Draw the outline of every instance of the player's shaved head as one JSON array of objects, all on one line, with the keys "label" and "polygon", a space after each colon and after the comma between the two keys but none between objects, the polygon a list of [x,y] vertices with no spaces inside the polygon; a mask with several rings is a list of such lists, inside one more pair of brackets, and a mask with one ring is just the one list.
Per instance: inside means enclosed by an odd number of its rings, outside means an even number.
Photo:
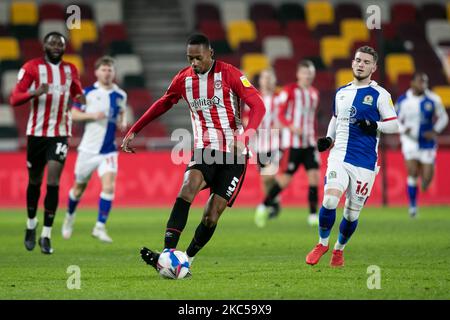
[{"label": "player's shaved head", "polygon": [[200,74],[206,73],[211,67],[213,62],[213,50],[210,46],[209,39],[205,35],[201,34],[193,34],[188,38],[187,43],[187,57],[188,61],[195,73]]}]

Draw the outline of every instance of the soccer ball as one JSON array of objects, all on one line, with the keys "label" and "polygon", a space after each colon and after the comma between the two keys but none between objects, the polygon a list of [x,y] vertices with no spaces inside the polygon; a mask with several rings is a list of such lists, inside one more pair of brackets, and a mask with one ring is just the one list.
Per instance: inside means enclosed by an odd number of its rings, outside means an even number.
[{"label": "soccer ball", "polygon": [[160,255],[157,264],[157,269],[159,273],[163,278],[170,279],[180,279],[184,278],[188,275],[189,271],[189,267],[188,256],[184,252],[174,249],[165,249]]}]

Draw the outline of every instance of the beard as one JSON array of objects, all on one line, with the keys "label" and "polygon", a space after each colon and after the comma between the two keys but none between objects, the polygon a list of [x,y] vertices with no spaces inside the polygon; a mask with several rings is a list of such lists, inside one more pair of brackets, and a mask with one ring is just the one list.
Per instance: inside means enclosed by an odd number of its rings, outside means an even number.
[{"label": "beard", "polygon": [[45,54],[48,60],[52,63],[56,63],[60,62],[64,53],[63,51],[59,54],[58,55],[54,55],[51,51],[46,49],[45,52]]},{"label": "beard", "polygon": [[353,76],[359,81],[365,80],[365,79],[369,78],[371,74],[369,73],[366,75],[359,75],[355,72],[353,72]]}]

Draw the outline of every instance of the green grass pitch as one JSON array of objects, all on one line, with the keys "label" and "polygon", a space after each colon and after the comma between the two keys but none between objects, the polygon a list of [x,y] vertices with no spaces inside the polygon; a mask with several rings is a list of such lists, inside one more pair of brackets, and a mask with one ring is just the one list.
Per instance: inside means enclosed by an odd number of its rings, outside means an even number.
[{"label": "green grass pitch", "polygon": [[[211,241],[197,256],[192,267],[193,278],[175,281],[163,279],[140,259],[139,250],[142,245],[161,250],[165,225],[170,209],[113,209],[108,225],[114,244],[101,243],[89,235],[97,217],[95,210],[79,210],[73,236],[70,240],[61,239],[60,230],[64,214],[62,210],[58,213],[53,230],[52,242],[55,252],[49,256],[41,254],[38,245],[32,253],[25,250],[23,242],[26,215],[23,210],[1,210],[0,217],[0,299],[450,299],[450,211],[448,207],[421,208],[419,218],[411,220],[405,208],[366,208],[362,213],[358,228],[345,250],[345,267],[341,269],[329,268],[330,250],[314,268],[305,264],[305,256],[316,243],[318,236],[317,228],[306,225],[306,209],[285,208],[278,219],[270,221],[265,229],[257,229],[253,223],[254,208],[235,208],[226,210]],[[185,250],[200,219],[201,209],[193,208],[187,224],[178,248]],[[79,266],[81,271],[81,289],[67,289],[67,268],[71,265]],[[380,267],[380,289],[368,289],[368,268],[371,264]],[[336,241],[342,209],[339,209],[330,244]],[[41,230],[43,220],[41,209],[38,216]]]}]

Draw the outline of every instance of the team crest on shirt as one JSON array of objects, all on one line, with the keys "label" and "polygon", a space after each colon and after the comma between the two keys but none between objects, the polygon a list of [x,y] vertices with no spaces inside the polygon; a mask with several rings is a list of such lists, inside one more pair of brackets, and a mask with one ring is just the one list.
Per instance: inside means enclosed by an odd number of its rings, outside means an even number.
[{"label": "team crest on shirt", "polygon": [[428,102],[424,104],[424,109],[427,111],[431,111],[432,109],[432,103],[430,102]]},{"label": "team crest on shirt", "polygon": [[373,101],[373,97],[370,95],[366,95],[364,98],[362,103],[368,105],[372,105]]},{"label": "team crest on shirt", "polygon": [[328,178],[331,179],[336,179],[337,176],[336,171],[330,171],[328,175]]},{"label": "team crest on shirt", "polygon": [[350,108],[350,118],[354,118],[355,117],[357,113],[357,109],[352,105]]},{"label": "team crest on shirt", "polygon": [[216,90],[220,90],[222,87],[222,81],[220,80],[215,80],[214,83],[214,87]]}]

